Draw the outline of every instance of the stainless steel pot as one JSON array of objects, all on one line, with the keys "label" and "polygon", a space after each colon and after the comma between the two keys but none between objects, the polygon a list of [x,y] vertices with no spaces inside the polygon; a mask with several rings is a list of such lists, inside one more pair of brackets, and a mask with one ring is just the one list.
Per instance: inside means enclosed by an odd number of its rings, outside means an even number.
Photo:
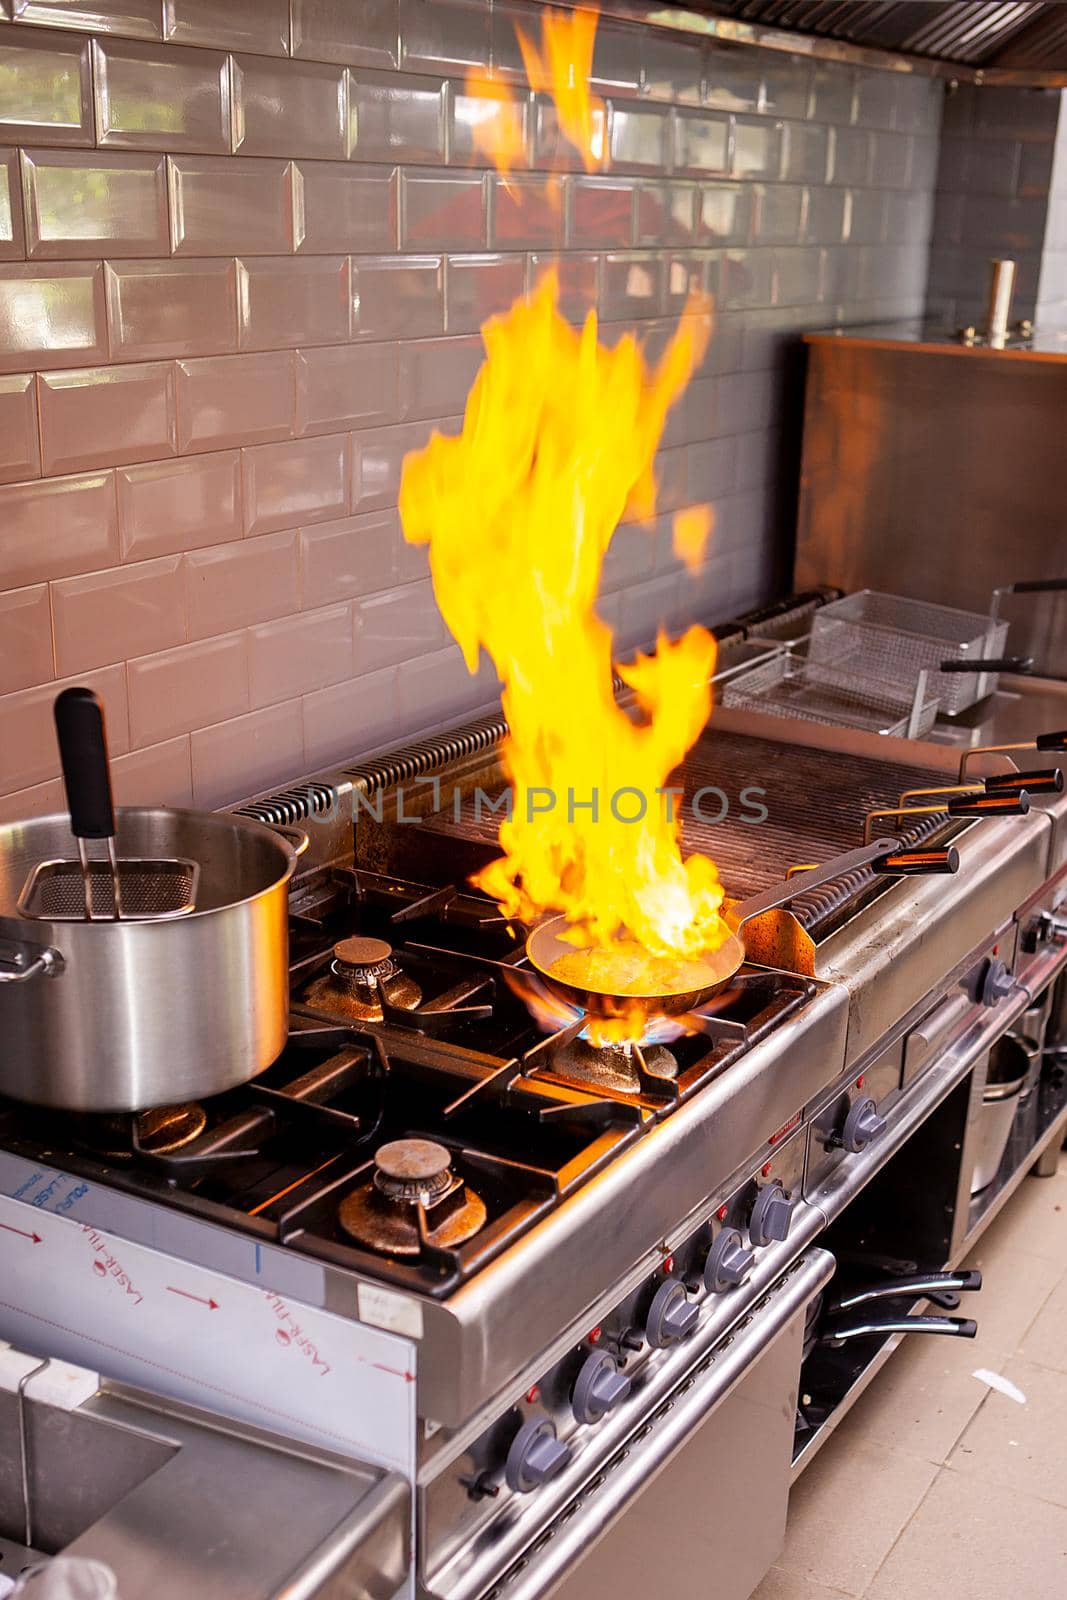
[{"label": "stainless steel pot", "polygon": [[85,1112],[141,1110],[211,1096],[248,1080],[278,1057],[286,1041],[288,1004],[287,888],[299,851],[289,839],[259,823],[235,816],[162,808],[128,808],[117,812],[117,847],[120,858],[186,858],[200,867],[194,911],[164,920],[49,920],[26,916],[19,909],[19,899],[39,863],[77,855],[69,817],[53,815],[0,827],[0,1093],[41,1105]]},{"label": "stainless steel pot", "polygon": [[980,1120],[975,1134],[975,1153],[971,1181],[971,1195],[978,1194],[990,1185],[997,1176],[1012,1130],[1016,1114],[1030,1070],[1029,1042],[1006,1033],[994,1046],[990,1058]]}]

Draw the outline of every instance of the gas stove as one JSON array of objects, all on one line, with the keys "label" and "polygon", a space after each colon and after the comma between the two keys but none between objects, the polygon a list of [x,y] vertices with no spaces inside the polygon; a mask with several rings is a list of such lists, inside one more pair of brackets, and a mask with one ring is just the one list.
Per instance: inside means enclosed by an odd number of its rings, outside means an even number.
[{"label": "gas stove", "polygon": [[[218,1337],[183,1322],[180,1385],[163,1326],[138,1334],[127,1288],[120,1340],[106,1310],[88,1331],[77,1298],[31,1274],[12,1291],[37,1309],[35,1327],[64,1326],[53,1353],[91,1357],[104,1372],[402,1469],[411,1481],[417,1537],[410,1593],[473,1600],[496,1591],[530,1600],[558,1582],[608,1524],[634,1571],[644,1557],[613,1520],[710,1415],[734,1416],[739,1393],[757,1407],[736,1435],[718,1434],[715,1461],[736,1463],[740,1565],[722,1592],[747,1596],[780,1541],[807,1311],[834,1267],[820,1243],[893,1173],[915,1187],[908,1143],[936,1125],[945,1172],[967,1164],[970,1090],[982,1082],[990,1042],[1021,1019],[1066,963],[1067,804],[1016,821],[924,823],[913,841],[958,844],[963,866],[953,879],[880,879],[863,870],[808,894],[745,935],[750,959],[712,1004],[681,1020],[656,1019],[642,1037],[602,1046],[584,1016],[545,993],[517,929],[467,883],[494,844],[469,796],[499,789],[499,724],[488,721],[249,800],[242,812],[311,836],[290,896],[291,1032],[281,1057],[253,1082],[202,1103],[124,1117],[66,1118],[0,1103],[0,1221],[17,1235],[24,1212],[38,1231],[84,1229],[96,1249],[99,1278],[142,1286],[158,1268],[163,1291],[209,1307],[266,1303],[286,1360],[303,1353],[303,1376],[221,1352]],[[719,713],[683,772],[686,799],[712,782],[734,803],[751,779],[768,814],[758,828],[736,813],[713,824],[686,813],[685,845],[714,855],[734,896],[762,891],[798,863],[825,859],[860,842],[864,813],[955,770],[951,751]],[[890,1241],[928,1269],[952,1262],[981,1219],[938,1188],[940,1236]],[[456,800],[426,806],[418,828],[403,814],[402,784],[430,777],[454,784]],[[1030,1148],[1062,1134],[1067,1101],[1058,1090],[1036,1102]],[[318,1378],[355,1385],[330,1401]],[[884,1210],[908,1220],[897,1189]]]},{"label": "gas stove", "polygon": [[[526,960],[522,939],[489,901],[451,885],[439,889],[336,865],[303,881],[290,920],[292,1019],[288,1045],[278,1061],[251,1083],[205,1102],[131,1115],[64,1116],[6,1102],[0,1105],[0,1145],[17,1154],[60,1162],[67,1171],[340,1267],[442,1299],[474,1276],[581,1188],[811,1003],[817,985],[795,974],[747,965],[712,1008],[676,1022],[661,1018],[651,1037],[625,1044],[594,1046],[582,1015],[559,1016]],[[380,1152],[429,1145],[442,1163],[421,1185],[396,1183]]]}]

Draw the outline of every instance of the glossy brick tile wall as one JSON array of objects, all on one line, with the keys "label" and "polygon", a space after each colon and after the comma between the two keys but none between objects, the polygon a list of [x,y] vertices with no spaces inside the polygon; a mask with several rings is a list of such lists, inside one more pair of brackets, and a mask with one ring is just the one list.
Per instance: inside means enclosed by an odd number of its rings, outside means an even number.
[{"label": "glossy brick tile wall", "polygon": [[1062,94],[1057,90],[959,85],[950,91],[945,101],[929,279],[929,310],[952,328],[972,324],[984,329],[987,312],[990,257],[1009,257],[1018,263],[1012,318],[1035,318],[1053,185],[1053,173]]},{"label": "glossy brick tile wall", "polygon": [[[106,699],[120,800],[219,804],[454,717],[492,697],[492,679],[469,680],[435,610],[423,555],[402,543],[395,506],[402,457],[435,427],[456,428],[479,357],[478,324],[511,301],[558,252],[568,315],[596,305],[609,336],[636,324],[658,348],[694,281],[716,294],[719,326],[703,367],[669,422],[660,462],[662,519],[654,529],[621,528],[606,564],[603,605],[624,647],[651,639],[659,621],[712,620],[759,601],[782,576],[789,511],[779,503],[784,343],[802,327],[917,312],[925,286],[941,92],[933,81],[717,48],[638,26],[602,24],[594,71],[609,108],[610,162],[590,178],[574,165],[554,177],[557,205],[545,202],[545,170],[562,156],[550,109],[526,91],[516,116],[526,162],[509,186],[478,164],[474,131],[486,107],[464,91],[465,70],[486,64],[522,88],[514,22],[535,23],[537,8],[501,0],[0,0],[0,798],[0,816],[27,815],[59,803],[49,706],[59,683],[90,682]],[[669,512],[710,500],[718,518],[706,565],[689,580],[671,556]]]},{"label": "glossy brick tile wall", "polygon": [[1067,328],[1067,115],[1064,110],[1064,98],[1061,92],[1060,111],[1052,159],[1052,165],[1037,302],[1036,323],[1040,329]]}]

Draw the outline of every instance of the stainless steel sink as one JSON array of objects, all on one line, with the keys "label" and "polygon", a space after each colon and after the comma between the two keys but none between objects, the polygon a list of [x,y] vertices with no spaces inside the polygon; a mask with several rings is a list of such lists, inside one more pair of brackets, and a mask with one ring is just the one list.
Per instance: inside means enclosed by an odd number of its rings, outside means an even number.
[{"label": "stainless steel sink", "polygon": [[[20,1363],[19,1353],[0,1348],[0,1574],[14,1579],[24,1565],[60,1554],[95,1558],[113,1568],[123,1600],[189,1600],[269,1600],[276,1596],[385,1600],[396,1593],[408,1571],[410,1488],[401,1477],[371,1465],[337,1457],[139,1391],[103,1382],[58,1363]],[[65,1396],[55,1381],[58,1373],[70,1378]]]}]

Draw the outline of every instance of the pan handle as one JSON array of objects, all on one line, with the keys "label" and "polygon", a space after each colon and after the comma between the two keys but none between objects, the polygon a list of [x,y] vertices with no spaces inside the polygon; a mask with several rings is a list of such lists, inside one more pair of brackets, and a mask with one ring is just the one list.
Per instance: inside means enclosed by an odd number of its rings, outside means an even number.
[{"label": "pan handle", "polygon": [[939,670],[945,674],[1011,673],[1018,675],[1024,675],[1032,673],[1034,666],[1034,658],[1029,656],[1009,656],[1005,657],[963,660],[959,659],[952,659],[941,661]]},{"label": "pan handle", "polygon": [[835,858],[821,866],[808,871],[801,872],[761,893],[734,904],[725,914],[725,919],[735,933],[744,923],[768,911],[787,904],[809,890],[836,879],[900,848],[900,840],[886,836]]},{"label": "pan handle", "polygon": [[1001,592],[1005,593],[1022,594],[1063,591],[1067,589],[1067,578],[1062,579],[1030,580],[1017,582],[1005,587]]},{"label": "pan handle", "polygon": [[116,832],[103,709],[96,694],[86,687],[73,687],[63,691],[55,700],[54,715],[65,789],[73,834],[79,839],[112,839]]}]

